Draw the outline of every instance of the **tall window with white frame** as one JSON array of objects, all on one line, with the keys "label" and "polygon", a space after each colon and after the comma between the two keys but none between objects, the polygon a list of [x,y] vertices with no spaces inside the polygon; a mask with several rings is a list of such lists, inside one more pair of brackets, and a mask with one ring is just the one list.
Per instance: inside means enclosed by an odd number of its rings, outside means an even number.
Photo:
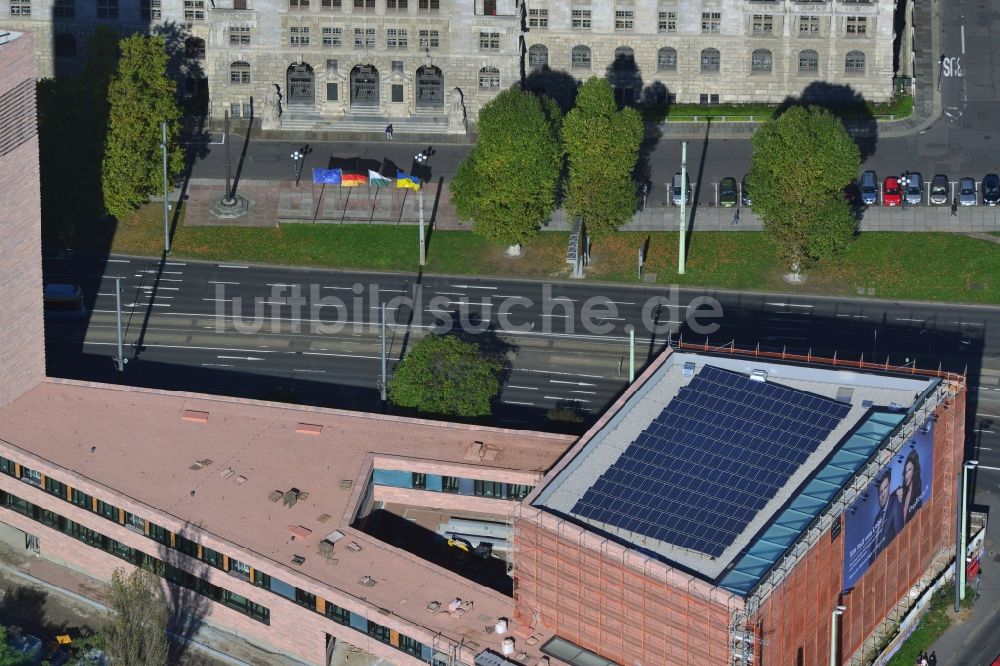
[{"label": "tall window with white frame", "polygon": [[620,32],[630,32],[634,31],[635,23],[635,12],[634,8],[628,7],[617,7],[615,11],[615,31]]},{"label": "tall window with white frame", "polygon": [[324,26],[321,31],[322,33],[322,45],[327,48],[337,48],[342,46],[343,30],[340,26]]},{"label": "tall window with white frame", "polygon": [[408,0],[386,0],[386,7],[387,11],[398,12],[404,13],[408,11]]},{"label": "tall window with white frame", "polygon": [[659,33],[676,33],[677,29],[677,11],[658,11],[658,23],[657,27]]},{"label": "tall window with white frame", "polygon": [[[75,18],[75,4],[74,0],[55,0],[53,4],[53,17],[58,19]],[[157,14],[154,19],[159,19],[159,0],[156,0],[157,8]],[[142,16],[142,18],[149,20],[154,18],[151,16]],[[14,3],[12,1],[12,8]]]},{"label": "tall window with white frame", "polygon": [[366,28],[355,28],[354,33],[354,44],[355,48],[362,48],[371,49],[375,48],[376,43],[376,30],[373,26]]},{"label": "tall window with white frame", "polygon": [[437,13],[440,9],[440,0],[418,0],[418,12]]},{"label": "tall window with white frame", "polygon": [[205,21],[205,0],[184,0],[184,16],[186,21]]},{"label": "tall window with white frame", "polygon": [[539,30],[548,30],[548,15],[549,13],[547,8],[532,8],[528,10],[528,25],[530,29]]},{"label": "tall window with white frame", "polygon": [[806,75],[816,75],[819,71],[819,56],[817,51],[811,49],[800,51],[798,59],[798,73]]},{"label": "tall window with white frame", "polygon": [[96,9],[96,14],[98,19],[111,20],[118,20],[118,0],[97,0]]},{"label": "tall window with white frame", "polygon": [[845,25],[846,35],[849,37],[863,37],[867,35],[868,17],[862,16],[849,16],[845,18]]},{"label": "tall window with white frame", "polygon": [[309,30],[309,26],[293,26],[289,28],[290,38],[290,45],[295,46],[304,47],[309,46],[310,41]]},{"label": "tall window with white frame", "polygon": [[583,31],[591,31],[592,21],[591,9],[573,8],[571,11],[571,26],[572,30]]},{"label": "tall window with white frame", "polygon": [[332,9],[341,10],[342,8],[342,0],[321,0],[321,9],[326,10],[334,10]]},{"label": "tall window with white frame", "polygon": [[229,42],[231,46],[247,46],[251,44],[251,31],[249,26],[230,26],[229,31]]},{"label": "tall window with white frame", "polygon": [[438,49],[440,46],[440,38],[438,30],[422,29],[419,32],[419,43],[421,49]]},{"label": "tall window with white frame", "polygon": [[572,69],[579,70],[590,70],[592,66],[592,56],[591,49],[584,45],[578,45],[572,49],[571,56],[571,63]]},{"label": "tall window with white frame", "polygon": [[500,72],[498,68],[491,66],[480,68],[479,75],[479,88],[485,90],[496,90],[500,88]]},{"label": "tall window with white frame", "polygon": [[774,16],[769,14],[754,14],[752,17],[752,33],[756,36],[771,36],[774,32]]},{"label": "tall window with white frame", "polygon": [[160,20],[162,16],[161,0],[140,0],[140,16],[142,20],[150,21],[153,20]]},{"label": "tall window with white frame", "polygon": [[719,33],[721,30],[721,12],[702,12],[702,18],[701,29],[702,33]]},{"label": "tall window with white frame", "polygon": [[499,51],[500,47],[500,32],[481,32],[479,34],[479,47],[480,51],[488,51],[492,52]]},{"label": "tall window with white frame", "polygon": [[31,0],[11,0],[10,5],[10,16],[24,16],[26,17],[31,15]]},{"label": "tall window with white frame", "polygon": [[375,11],[375,0],[354,0],[353,5],[355,13],[370,13]]},{"label": "tall window with white frame", "polygon": [[235,84],[246,85],[251,83],[251,68],[249,63],[244,61],[237,61],[230,64],[230,80],[231,84]]},{"label": "tall window with white frame", "polygon": [[866,57],[864,53],[859,51],[851,51],[846,54],[845,59],[845,73],[849,75],[864,75],[866,66]]},{"label": "tall window with white frame", "polygon": [[820,35],[820,16],[804,16],[799,16],[799,37],[814,37]]},{"label": "tall window with white frame", "polygon": [[390,49],[402,50],[408,48],[408,33],[407,29],[401,28],[386,28],[386,47]]},{"label": "tall window with white frame", "polygon": [[310,4],[310,0],[288,0],[289,11],[297,12],[298,11],[308,11]]}]

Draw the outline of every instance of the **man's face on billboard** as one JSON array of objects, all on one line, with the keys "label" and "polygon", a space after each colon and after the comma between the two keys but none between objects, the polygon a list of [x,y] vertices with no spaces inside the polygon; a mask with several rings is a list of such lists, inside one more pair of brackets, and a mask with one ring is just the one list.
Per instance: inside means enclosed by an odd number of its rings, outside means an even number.
[{"label": "man's face on billboard", "polygon": [[879,487],[879,503],[881,508],[886,507],[890,492],[890,481],[889,477],[884,477],[881,481]]}]

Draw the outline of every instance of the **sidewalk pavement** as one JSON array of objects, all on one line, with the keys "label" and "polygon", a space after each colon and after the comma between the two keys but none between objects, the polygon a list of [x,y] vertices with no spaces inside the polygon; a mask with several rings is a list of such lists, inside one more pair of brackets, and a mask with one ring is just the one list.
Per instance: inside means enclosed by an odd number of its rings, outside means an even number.
[{"label": "sidewalk pavement", "polygon": [[[416,225],[419,218],[419,196],[413,191],[393,188],[327,188],[302,182],[297,188],[292,180],[246,180],[241,182],[239,194],[253,202],[251,209],[245,216],[232,220],[219,219],[209,211],[213,198],[220,197],[225,187],[222,180],[195,178],[188,185],[185,224],[193,226],[215,225],[273,227],[280,223],[312,222],[338,224],[365,224]],[[865,209],[859,227],[861,231],[892,231],[974,233],[1000,232],[1000,207],[960,207],[954,216],[948,206],[918,205],[892,208],[872,206]],[[764,226],[749,207],[727,208],[709,205],[699,205],[688,209],[690,231],[760,231]],[[438,229],[470,229],[470,225],[459,222],[449,200],[446,183],[442,186],[441,197],[437,196],[438,182],[424,185],[424,218]],[[622,231],[672,231],[678,228],[679,206],[651,206],[635,214],[633,221],[622,227]],[[565,210],[556,210],[545,230],[566,231],[570,227]],[[738,223],[733,224],[734,214],[739,210]]]}]

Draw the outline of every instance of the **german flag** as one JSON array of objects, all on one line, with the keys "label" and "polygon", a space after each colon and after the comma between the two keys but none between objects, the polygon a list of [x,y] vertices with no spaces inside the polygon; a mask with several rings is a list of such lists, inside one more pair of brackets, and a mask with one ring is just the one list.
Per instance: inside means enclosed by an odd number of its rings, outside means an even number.
[{"label": "german flag", "polygon": [[348,187],[363,186],[368,184],[368,180],[367,175],[350,173],[343,173],[341,183],[342,187]]}]

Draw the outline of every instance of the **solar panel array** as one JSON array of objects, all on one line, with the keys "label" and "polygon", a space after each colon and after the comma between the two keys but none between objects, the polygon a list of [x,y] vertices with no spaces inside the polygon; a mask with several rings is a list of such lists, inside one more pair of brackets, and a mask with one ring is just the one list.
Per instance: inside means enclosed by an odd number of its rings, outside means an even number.
[{"label": "solar panel array", "polygon": [[585,493],[572,510],[574,514],[715,557],[722,553],[848,413],[851,405],[772,383],[752,380],[746,375],[705,365]]}]

